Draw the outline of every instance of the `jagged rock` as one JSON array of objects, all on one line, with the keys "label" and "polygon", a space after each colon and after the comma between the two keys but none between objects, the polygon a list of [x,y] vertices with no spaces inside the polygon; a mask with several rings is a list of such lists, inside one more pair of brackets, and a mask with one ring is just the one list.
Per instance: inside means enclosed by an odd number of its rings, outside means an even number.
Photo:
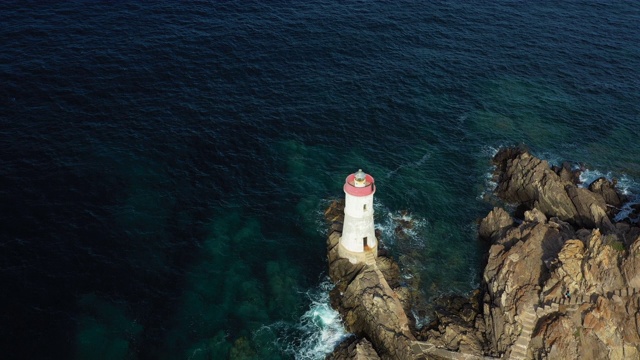
[{"label": "jagged rock", "polygon": [[607,215],[607,204],[602,194],[593,192],[576,186],[574,182],[560,177],[550,168],[548,163],[533,156],[525,150],[509,148],[500,151],[494,158],[498,179],[496,194],[507,201],[519,203],[524,205],[531,209],[536,208],[548,216],[553,216],[581,227],[593,228],[602,227],[609,229],[611,224]]},{"label": "jagged rock", "polygon": [[388,257],[383,256],[379,256],[376,260],[377,267],[383,274],[387,282],[391,288],[395,288],[400,286],[400,269],[398,263],[392,259]]},{"label": "jagged rock", "polygon": [[396,359],[403,359],[410,358],[409,345],[414,338],[409,329],[409,321],[401,305],[396,296],[381,284],[377,273],[369,267],[365,267],[347,287],[342,295],[340,308],[346,325],[349,331],[353,332],[357,335],[365,335],[374,343],[381,356]]},{"label": "jagged rock", "polygon": [[609,206],[607,210],[610,217],[615,216],[620,208],[621,208],[623,203],[627,200],[626,197],[618,193],[615,188],[615,183],[612,182],[603,177],[600,177],[594,181],[589,185],[588,189],[593,192],[601,195],[604,200]]},{"label": "jagged rock", "polygon": [[591,237],[588,240],[582,268],[585,282],[580,291],[588,293],[605,293],[609,291],[626,287],[619,264],[622,256],[622,252],[614,248],[613,243],[617,241],[616,235],[607,235],[603,236],[597,229],[593,229]]},{"label": "jagged rock", "polygon": [[575,293],[583,285],[584,279],[582,272],[582,264],[584,257],[584,243],[580,240],[575,239],[566,241],[558,256],[561,265],[557,269],[557,276],[560,280],[567,288],[571,292]]},{"label": "jagged rock", "polygon": [[567,221],[572,221],[576,224],[583,227],[593,228],[595,227],[609,230],[613,227],[611,222],[607,215],[607,205],[602,195],[594,193],[584,188],[580,188],[575,186],[566,186],[565,190],[576,209],[576,215],[571,219],[567,219]]},{"label": "jagged rock", "polygon": [[[517,338],[519,345],[518,356],[523,356],[523,346],[527,346],[527,354],[537,359],[583,358],[588,359],[624,359],[639,358],[640,344],[640,296],[634,288],[640,287],[640,228],[629,223],[611,224],[609,208],[622,206],[625,199],[615,191],[615,184],[599,179],[587,189],[576,187],[570,179],[566,165],[556,173],[550,170],[545,162],[535,158],[522,149],[508,149],[495,155],[499,177],[497,191],[505,200],[517,202],[532,210],[524,211],[522,224],[507,229],[498,237],[494,236],[483,278],[484,293],[483,317],[491,354],[509,356]],[[531,321],[531,309],[536,309],[537,318]],[[532,336],[522,336],[525,326]],[[570,298],[563,296],[568,289]]]},{"label": "jagged rock", "polygon": [[476,326],[478,321],[482,322],[480,312],[480,299],[477,298],[482,294],[478,291],[473,294],[471,298],[467,298],[460,296],[447,296],[440,298],[436,301],[434,314],[435,320],[424,329],[420,335],[421,339],[429,339],[430,343],[438,347],[467,354],[480,355],[484,354],[484,348],[485,340]]},{"label": "jagged rock", "polygon": [[629,287],[636,288],[640,289],[640,237],[637,237],[629,249],[629,253],[623,263],[622,267],[625,279]]},{"label": "jagged rock", "polygon": [[487,240],[493,240],[502,236],[505,230],[513,226],[514,222],[512,218],[503,208],[495,207],[485,218],[481,220],[478,231],[481,238]]},{"label": "jagged rock", "polygon": [[543,341],[542,350],[543,348],[547,359],[579,359],[578,352],[579,342],[579,338],[574,335],[575,329],[574,323],[567,316],[559,316],[553,321],[546,323],[544,323],[540,330]]},{"label": "jagged rock", "polygon": [[556,259],[559,251],[566,240],[574,235],[574,230],[567,228],[568,224],[553,218],[545,222],[545,217],[541,216],[538,211],[531,211],[520,225],[509,229],[502,238],[495,240],[489,251],[488,261],[484,271],[483,281],[486,291],[484,302],[484,314],[486,337],[490,342],[492,351],[494,355],[506,353],[516,339],[521,329],[518,317],[539,302],[540,287],[548,277],[549,271],[545,265],[545,259]]},{"label": "jagged rock", "polygon": [[583,315],[582,326],[586,335],[591,338],[590,344],[598,344],[600,348],[605,349],[605,355],[599,358],[622,359],[638,358],[638,343],[640,343],[637,326],[638,312],[637,299],[625,298],[626,299],[612,297],[612,300],[601,297],[595,306]]},{"label": "jagged rock", "polygon": [[380,358],[373,348],[371,343],[365,338],[357,338],[353,337],[339,345],[331,354],[326,357],[326,360],[379,360]]},{"label": "jagged rock", "polygon": [[577,214],[576,210],[564,189],[565,186],[574,184],[561,180],[556,173],[551,170],[547,162],[534,157],[526,151],[520,150],[506,149],[499,152],[494,158],[497,166],[498,176],[498,184],[496,190],[497,195],[508,201],[524,204],[529,208],[537,208],[544,213],[565,220],[574,218]]},{"label": "jagged rock", "polygon": [[[546,270],[543,265],[543,259],[550,254],[545,253],[550,246],[546,243],[555,243],[561,236],[561,232],[547,224],[524,222],[519,226],[508,231],[504,238],[490,248],[488,262],[485,268],[483,279],[487,293],[485,297],[484,315],[487,337],[491,342],[492,348],[498,353],[505,353],[515,341],[521,328],[515,316],[538,303],[539,287]],[[503,244],[513,244],[507,247]]]},{"label": "jagged rock", "polygon": [[547,219],[547,217],[540,211],[535,208],[533,209],[525,212],[524,216],[524,220],[528,222],[535,223],[546,223]]},{"label": "jagged rock", "polygon": [[564,181],[570,182],[576,184],[580,184],[580,178],[579,178],[581,171],[579,170],[572,170],[570,162],[563,162],[561,167],[552,167],[552,170]]}]

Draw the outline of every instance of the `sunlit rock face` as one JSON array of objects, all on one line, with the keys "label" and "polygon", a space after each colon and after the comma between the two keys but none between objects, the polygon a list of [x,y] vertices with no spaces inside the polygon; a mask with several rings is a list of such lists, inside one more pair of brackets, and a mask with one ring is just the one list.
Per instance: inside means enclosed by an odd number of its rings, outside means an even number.
[{"label": "sunlit rock face", "polygon": [[[577,187],[570,175],[559,176],[543,161],[520,149],[506,149],[496,154],[497,174],[497,194],[507,201],[514,202],[527,209],[520,219],[512,219],[503,210],[495,209],[480,222],[479,237],[492,242],[484,275],[484,315],[487,337],[492,355],[549,359],[563,358],[624,359],[638,358],[640,346],[638,322],[640,291],[640,244],[639,229],[633,224],[612,222],[613,212],[606,210],[613,206],[620,207],[624,197],[616,192],[612,183],[599,178],[588,189]],[[526,344],[526,352],[516,353],[514,344]],[[527,314],[537,314],[532,321],[524,320]],[[530,336],[521,335],[530,332]]]}]

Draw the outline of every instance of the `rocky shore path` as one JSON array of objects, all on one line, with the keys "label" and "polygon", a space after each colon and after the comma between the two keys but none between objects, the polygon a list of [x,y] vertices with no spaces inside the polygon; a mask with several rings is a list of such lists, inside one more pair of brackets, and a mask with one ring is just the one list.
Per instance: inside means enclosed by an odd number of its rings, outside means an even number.
[{"label": "rocky shore path", "polygon": [[[496,359],[491,357],[484,357],[436,348],[433,344],[426,342],[413,340],[411,343],[411,351],[413,354],[413,359],[420,360],[435,359],[470,360],[483,360]],[[380,284],[386,294],[395,294],[395,293],[388,284],[383,274],[380,270],[377,265],[376,259],[372,252],[368,252],[365,256],[365,264],[377,274]],[[397,299],[397,295],[392,297]],[[398,306],[401,306],[398,300]]]},{"label": "rocky shore path", "polygon": [[509,358],[515,360],[523,360],[533,358],[529,356],[528,349],[532,334],[539,319],[551,313],[560,311],[560,306],[564,306],[564,311],[574,311],[581,305],[585,303],[591,303],[595,304],[604,297],[611,300],[615,300],[623,297],[636,296],[640,305],[640,289],[627,287],[602,294],[595,293],[587,295],[578,296],[555,298],[541,306],[534,306],[523,313],[519,318],[522,328],[520,335],[512,347],[511,353]]},{"label": "rocky shore path", "polygon": [[415,360],[445,359],[458,360],[496,360],[497,358],[484,356],[480,356],[458,352],[451,351],[435,347],[433,344],[426,342],[416,341],[412,344],[412,348]]}]

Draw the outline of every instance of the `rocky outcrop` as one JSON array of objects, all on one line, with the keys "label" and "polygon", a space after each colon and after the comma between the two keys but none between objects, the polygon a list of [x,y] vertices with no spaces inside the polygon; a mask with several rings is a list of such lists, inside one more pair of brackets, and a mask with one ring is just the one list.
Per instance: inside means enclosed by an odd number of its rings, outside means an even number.
[{"label": "rocky outcrop", "polygon": [[521,148],[501,150],[495,157],[497,186],[496,193],[505,201],[519,206],[513,216],[498,206],[479,222],[478,236],[490,245],[480,288],[470,298],[450,296],[439,299],[435,304],[431,323],[412,334],[415,325],[407,315],[412,305],[411,292],[398,283],[399,268],[392,259],[382,256],[375,259],[368,257],[365,264],[353,264],[338,257],[336,249],[340,236],[342,207],[335,202],[325,215],[333,225],[328,241],[329,273],[336,285],[331,293],[332,305],[342,313],[346,328],[356,335],[336,350],[330,359],[370,358],[395,359],[485,359],[490,357],[516,359],[639,359],[640,354],[640,229],[633,220],[615,223],[611,221],[619,209],[629,206],[625,197],[616,191],[615,183],[602,178],[595,181],[586,188],[578,186],[579,177],[568,162],[555,169]]},{"label": "rocky outcrop", "polygon": [[336,360],[379,360],[379,357],[369,341],[365,338],[351,338],[339,345],[331,355],[331,359]]},{"label": "rocky outcrop", "polygon": [[517,226],[501,209],[495,209],[480,223],[479,236],[492,242],[483,276],[483,304],[484,334],[488,342],[488,352],[496,356],[504,356],[516,359],[597,359],[630,359],[640,357],[640,298],[636,289],[640,288],[640,229],[627,223],[613,224],[611,220],[615,209],[622,207],[624,197],[616,192],[614,184],[605,179],[598,179],[586,189],[576,186],[574,177],[568,176],[568,165],[562,166],[563,176],[558,175],[543,161],[520,149],[506,149],[496,155],[498,185],[497,192],[505,201],[518,203],[528,209]]},{"label": "rocky outcrop", "polygon": [[[341,314],[347,330],[355,334],[357,339],[365,338],[370,340],[373,348],[381,359],[414,359],[413,351],[411,347],[412,342],[416,340],[410,329],[411,323],[406,314],[404,306],[408,303],[402,301],[399,294],[406,293],[402,291],[394,291],[393,286],[400,290],[398,280],[399,270],[396,264],[389,258],[382,256],[375,259],[371,253],[366,263],[351,264],[348,260],[339,257],[337,249],[341,233],[341,214],[343,210],[343,204],[335,201],[325,214],[326,218],[335,221],[327,241],[328,249],[329,275],[336,285],[330,294],[332,304]],[[334,352],[333,359],[339,359]]]},{"label": "rocky outcrop", "polygon": [[[569,222],[578,227],[609,229],[613,226],[607,214],[608,205],[612,208],[620,207],[620,196],[611,194],[612,187],[599,182],[594,188],[599,190],[594,192],[584,188],[578,187],[570,177],[559,175],[551,169],[548,163],[533,156],[525,150],[517,148],[509,148],[501,150],[495,157],[494,161],[497,167],[498,183],[496,190],[497,195],[506,201],[522,204],[529,209],[535,208],[550,217],[557,217],[561,220]],[[609,205],[607,200],[615,202]]]},{"label": "rocky outcrop", "polygon": [[624,202],[628,200],[626,197],[618,193],[615,188],[616,183],[608,180],[603,177],[601,177],[592,182],[588,187],[589,191],[600,195],[608,206],[607,211],[608,215],[611,217],[615,216],[624,203]]},{"label": "rocky outcrop", "polygon": [[487,240],[496,241],[504,236],[504,231],[513,226],[514,225],[514,221],[510,215],[503,209],[496,206],[480,223],[478,231],[480,238]]},{"label": "rocky outcrop", "polygon": [[484,323],[480,315],[481,311],[482,299],[480,291],[476,291],[470,298],[459,296],[447,296],[436,300],[433,322],[424,328],[419,335],[420,340],[428,340],[430,344],[437,348],[446,349],[466,354],[480,355],[485,354]]},{"label": "rocky outcrop", "polygon": [[[635,288],[640,288],[640,255],[636,256],[628,256],[624,259],[622,267],[622,271],[626,282],[630,287]],[[635,254],[640,254],[640,241],[636,241],[629,247],[629,252]],[[640,234],[638,237],[640,238]]]}]

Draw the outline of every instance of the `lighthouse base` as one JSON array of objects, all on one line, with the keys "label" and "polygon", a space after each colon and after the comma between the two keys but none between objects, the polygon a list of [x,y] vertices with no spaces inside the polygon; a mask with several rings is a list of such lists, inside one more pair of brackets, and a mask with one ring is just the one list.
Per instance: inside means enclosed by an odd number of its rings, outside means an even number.
[{"label": "lighthouse base", "polygon": [[343,246],[341,242],[339,242],[338,247],[338,254],[340,258],[348,259],[350,263],[354,264],[361,263],[365,263],[367,254],[373,254],[374,259],[377,258],[378,254],[377,241],[375,246],[370,248],[368,247],[362,252],[357,252],[351,251],[347,249]]}]

